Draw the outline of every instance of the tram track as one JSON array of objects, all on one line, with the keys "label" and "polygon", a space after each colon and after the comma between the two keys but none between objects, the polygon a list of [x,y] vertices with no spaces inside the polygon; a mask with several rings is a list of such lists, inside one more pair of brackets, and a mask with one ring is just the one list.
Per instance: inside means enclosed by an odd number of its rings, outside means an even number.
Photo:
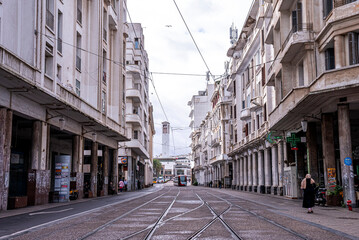
[{"label": "tram track", "polygon": [[[213,194],[209,194],[211,195],[228,203],[228,204],[232,204],[232,206],[236,207],[242,210],[243,211],[248,213],[258,218],[275,226],[282,229],[283,230],[302,239],[308,240],[309,238],[287,227],[272,220],[268,218],[258,214],[255,212],[247,209],[237,204],[234,204],[225,199],[221,197],[219,197]],[[239,198],[239,199],[244,200],[244,199]],[[230,195],[228,196],[232,196],[232,197],[234,196]],[[237,198],[239,197],[234,197]]]}]

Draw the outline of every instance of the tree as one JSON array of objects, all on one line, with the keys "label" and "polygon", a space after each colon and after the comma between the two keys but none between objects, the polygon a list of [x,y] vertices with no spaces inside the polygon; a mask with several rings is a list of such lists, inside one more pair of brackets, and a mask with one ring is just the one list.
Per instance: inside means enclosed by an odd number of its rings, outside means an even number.
[{"label": "tree", "polygon": [[158,177],[162,167],[161,163],[158,159],[154,159],[153,162],[153,169],[155,170],[156,174],[157,178]]}]

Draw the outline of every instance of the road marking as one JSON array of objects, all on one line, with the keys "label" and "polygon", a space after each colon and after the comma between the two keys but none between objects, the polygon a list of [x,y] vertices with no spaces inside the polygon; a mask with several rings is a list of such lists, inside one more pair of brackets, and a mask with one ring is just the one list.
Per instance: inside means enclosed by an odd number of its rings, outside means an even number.
[{"label": "road marking", "polygon": [[30,216],[37,215],[45,214],[58,213],[68,211],[73,209],[74,208],[69,208],[67,209],[66,209],[55,211],[40,212],[31,213],[29,214]]}]

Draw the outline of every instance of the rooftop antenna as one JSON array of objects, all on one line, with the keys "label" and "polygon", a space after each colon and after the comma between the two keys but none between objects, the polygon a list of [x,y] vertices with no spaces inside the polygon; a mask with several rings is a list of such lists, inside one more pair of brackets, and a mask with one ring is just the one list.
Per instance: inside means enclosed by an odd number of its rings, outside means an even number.
[{"label": "rooftop antenna", "polygon": [[232,23],[232,26],[230,28],[230,40],[231,44],[233,44],[237,41],[238,35],[238,30],[234,25],[234,23]]}]

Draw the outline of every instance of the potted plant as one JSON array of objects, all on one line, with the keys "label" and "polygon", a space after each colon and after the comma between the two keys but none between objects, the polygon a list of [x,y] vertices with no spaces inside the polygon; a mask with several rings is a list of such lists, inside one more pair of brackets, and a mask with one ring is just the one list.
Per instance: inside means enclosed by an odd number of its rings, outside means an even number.
[{"label": "potted plant", "polygon": [[327,194],[327,205],[332,206],[341,206],[341,202],[343,201],[343,190],[342,186],[338,185],[335,185],[335,187],[328,191]]}]

